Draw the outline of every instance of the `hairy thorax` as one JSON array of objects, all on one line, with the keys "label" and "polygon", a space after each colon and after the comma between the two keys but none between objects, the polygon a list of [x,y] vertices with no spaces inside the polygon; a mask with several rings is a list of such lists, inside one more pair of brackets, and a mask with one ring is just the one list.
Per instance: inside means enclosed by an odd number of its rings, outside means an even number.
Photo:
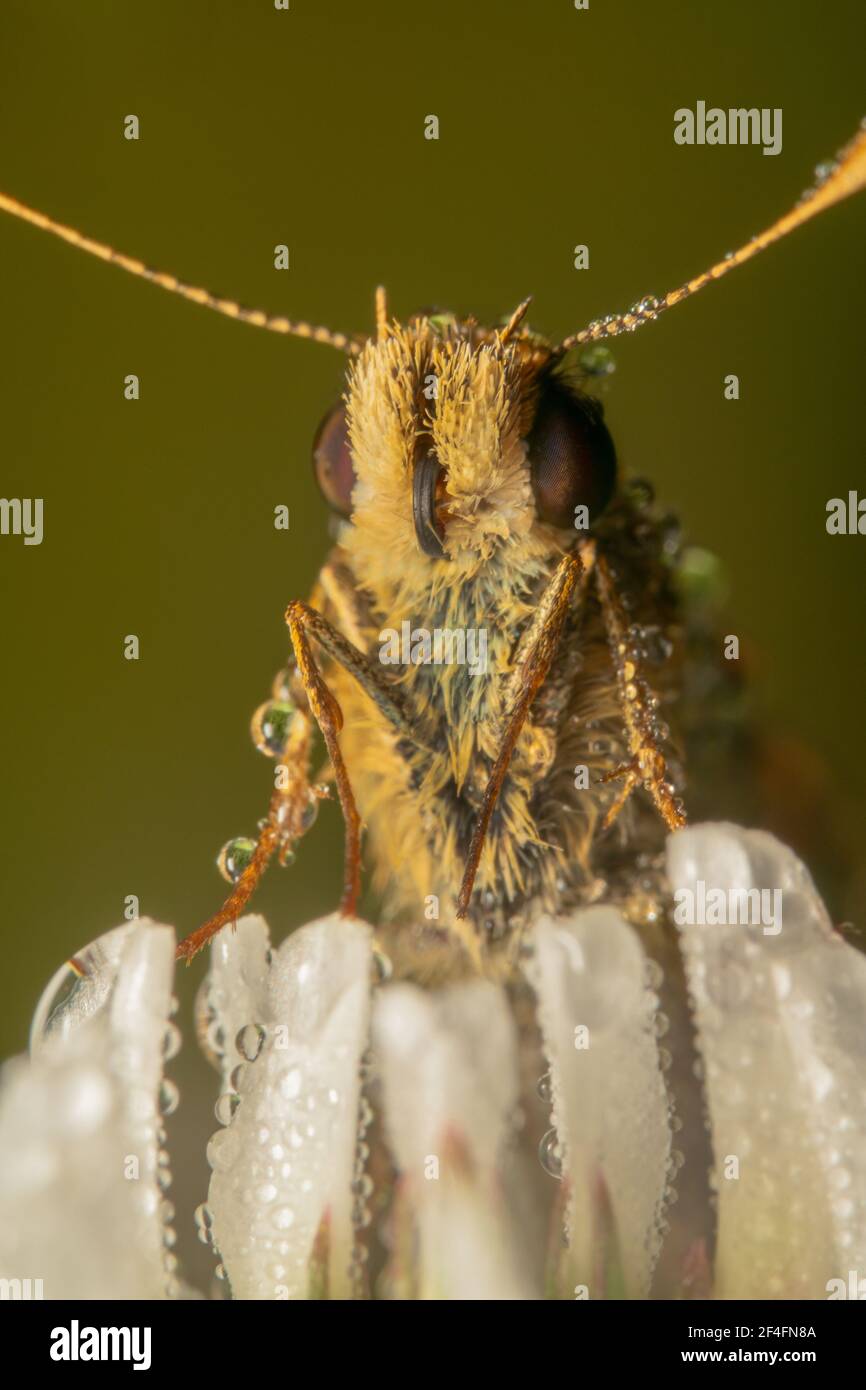
[{"label": "hairy thorax", "polygon": [[[651,867],[661,842],[661,828],[647,807],[634,800],[611,831],[600,831],[616,785],[602,780],[627,757],[610,652],[597,604],[591,597],[568,617],[556,659],[518,740],[487,835],[466,924],[456,921],[456,903],[472,829],[501,741],[515,656],[540,595],[563,551],[550,544],[546,554],[507,552],[501,565],[488,565],[458,586],[423,585],[396,607],[380,608],[351,554],[336,554],[358,592],[351,621],[343,612],[344,631],[406,692],[417,715],[418,744],[399,736],[352,679],[335,667],[328,674],[344,712],[343,746],[366,831],[365,857],[373,870],[373,884],[404,951],[424,947],[435,957],[436,942],[456,933],[470,948],[479,941],[511,961],[519,946],[522,925],[542,911],[557,913],[579,903],[616,899],[629,908],[638,893],[634,871],[635,855]],[[660,733],[666,734],[676,687],[676,613],[662,527],[655,516],[622,497],[614,503],[598,537],[624,589],[636,642],[657,673]]]}]

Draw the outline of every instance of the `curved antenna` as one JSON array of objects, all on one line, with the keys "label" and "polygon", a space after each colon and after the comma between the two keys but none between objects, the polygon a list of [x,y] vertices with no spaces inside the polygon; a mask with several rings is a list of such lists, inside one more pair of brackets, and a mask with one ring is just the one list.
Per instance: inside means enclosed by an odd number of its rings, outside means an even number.
[{"label": "curved antenna", "polygon": [[793,209],[760,234],[703,273],[660,299],[650,296],[640,301],[623,314],[610,316],[594,321],[581,331],[566,338],[557,346],[556,353],[562,354],[575,347],[594,341],[633,331],[645,323],[655,320],[664,310],[674,306],[751,258],[824,210],[863,189],[866,184],[866,125],[839,154],[825,177],[802,197]]},{"label": "curved antenna", "polygon": [[353,355],[360,351],[360,344],[348,336],[325,328],[247,308],[236,302],[215,296],[205,289],[189,285],[170,274],[154,270],[139,260],[118,252],[108,245],[98,242],[0,192],[0,209],[53,235],[84,251],[195,303],[228,317],[272,332],[319,342]]}]

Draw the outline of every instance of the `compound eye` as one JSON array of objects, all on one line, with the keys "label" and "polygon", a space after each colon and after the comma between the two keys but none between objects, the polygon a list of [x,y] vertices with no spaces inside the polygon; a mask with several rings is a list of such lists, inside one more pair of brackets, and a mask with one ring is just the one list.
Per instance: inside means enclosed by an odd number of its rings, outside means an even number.
[{"label": "compound eye", "polygon": [[316,480],[320,490],[329,507],[341,516],[347,517],[351,516],[351,497],[356,479],[349,443],[345,404],[341,402],[324,417],[317,431],[313,445],[313,461]]},{"label": "compound eye", "polygon": [[572,528],[575,522],[575,509],[582,504],[588,508],[590,524],[594,522],[610,501],[616,487],[616,455],[612,439],[604,423],[602,406],[592,398],[578,395],[559,379],[551,377],[542,384],[536,415],[528,441],[531,478],[539,520],[561,528]]}]

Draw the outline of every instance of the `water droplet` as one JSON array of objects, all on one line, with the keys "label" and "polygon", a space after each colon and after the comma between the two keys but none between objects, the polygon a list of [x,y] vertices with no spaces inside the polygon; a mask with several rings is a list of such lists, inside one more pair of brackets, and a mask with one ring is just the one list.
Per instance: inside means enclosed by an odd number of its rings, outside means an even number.
[{"label": "water droplet", "polygon": [[250,1023],[241,1028],[236,1035],[235,1043],[238,1053],[248,1062],[254,1062],[260,1054],[266,1035],[265,1030],[260,1024]]},{"label": "water droplet", "polygon": [[173,1023],[168,1023],[163,1034],[162,1053],[164,1061],[170,1060],[176,1056],[180,1050],[182,1043],[182,1035],[178,1026]]},{"label": "water droplet", "polygon": [[221,1024],[214,1018],[209,1025],[207,1031],[207,1035],[208,1053],[220,1060],[225,1055],[225,1033]]},{"label": "water droplet", "polygon": [[212,1237],[213,1218],[207,1203],[202,1203],[195,1209],[194,1220],[199,1240],[204,1244],[210,1244]]},{"label": "water droplet", "polygon": [[235,1092],[224,1092],[217,1100],[214,1107],[215,1116],[220,1125],[229,1126],[240,1104],[240,1098]]},{"label": "water droplet", "polygon": [[673,559],[678,555],[682,542],[682,529],[679,520],[675,517],[669,515],[661,521],[659,531],[659,536],[664,553]]},{"label": "water droplet", "polygon": [[228,1082],[234,1091],[239,1092],[245,1074],[248,1069],[246,1063],[239,1063],[232,1071]]},{"label": "water droplet", "polygon": [[240,1151],[240,1141],[236,1133],[230,1129],[222,1129],[212,1136],[207,1146],[207,1158],[211,1167],[216,1170],[225,1171],[231,1168],[236,1160]]},{"label": "water droplet", "polygon": [[552,1080],[551,1073],[548,1071],[542,1075],[537,1084],[536,1090],[539,1097],[543,1102],[549,1104],[552,1099]]},{"label": "water droplet", "polygon": [[629,499],[636,508],[643,508],[651,504],[655,498],[655,491],[651,482],[642,476],[630,479],[626,486],[626,492]]},{"label": "water droplet", "polygon": [[158,1101],[160,1113],[165,1116],[173,1114],[177,1108],[180,1097],[179,1089],[173,1081],[167,1078],[163,1078],[160,1085]]},{"label": "water droplet", "polygon": [[221,850],[217,858],[217,865],[221,874],[226,881],[233,883],[237,882],[251,862],[256,851],[256,842],[248,837],[236,837],[226,843]]},{"label": "water droplet", "polygon": [[599,344],[593,344],[584,347],[578,356],[578,363],[580,367],[586,374],[594,376],[604,376],[615,372],[616,364],[613,355],[609,349]]},{"label": "water droplet", "polygon": [[284,1099],[291,1100],[295,1099],[300,1095],[303,1079],[301,1069],[293,1066],[281,1079],[279,1085],[280,1094]]},{"label": "water droplet", "polygon": [[215,1278],[221,1282],[226,1280],[227,1276],[224,1265],[221,1262],[216,1265],[214,1272]]},{"label": "water droplet", "polygon": [[658,625],[647,625],[641,630],[640,652],[644,659],[654,664],[660,664],[669,658],[673,651],[673,643]]},{"label": "water droplet", "polygon": [[[317,818],[319,809],[319,798],[312,792],[310,792],[305,806],[300,819],[300,832],[304,833],[312,826]],[[288,860],[285,862],[292,862]]]},{"label": "water droplet", "polygon": [[598,756],[609,756],[614,752],[617,746],[614,740],[610,738],[595,738],[589,742],[588,751],[592,754]]},{"label": "water droplet", "polygon": [[541,1139],[538,1150],[539,1159],[546,1172],[551,1176],[557,1179],[562,1179],[562,1156],[557,1132],[555,1128],[550,1128]]},{"label": "water droplet", "polygon": [[264,703],[254,713],[251,723],[251,732],[256,748],[269,757],[280,757],[284,751],[287,737],[295,714],[294,704],[289,700],[272,700]]},{"label": "water droplet", "polygon": [[393,964],[389,955],[379,946],[375,944],[372,953],[376,982],[382,984],[387,982],[391,977],[393,973]]},{"label": "water droplet", "polygon": [[211,1002],[209,981],[206,977],[197,991],[194,1007],[194,1021],[197,1040],[202,1051],[209,1062],[218,1072],[222,1072],[222,1047],[219,1051],[214,1048],[212,1032],[214,1028],[216,1016]]},{"label": "water droplet", "polygon": [[660,989],[664,982],[664,973],[658,962],[652,959],[647,959],[645,963],[644,970],[646,983],[649,988],[656,991]]},{"label": "water droplet", "polygon": [[292,703],[291,687],[295,671],[294,657],[290,655],[286,666],[277,672],[272,683],[271,692],[273,699],[279,702]]},{"label": "water droplet", "polygon": [[270,1219],[273,1226],[280,1230],[288,1230],[294,1223],[295,1219],[295,1215],[292,1209],[287,1206],[279,1206],[272,1211]]},{"label": "water droplet", "polygon": [[353,1204],[352,1211],[352,1219],[354,1227],[362,1229],[369,1225],[371,1218],[371,1209],[362,1201],[357,1201]]},{"label": "water droplet", "polygon": [[38,1055],[49,1041],[64,1042],[79,1025],[100,1011],[108,1000],[116,980],[119,963],[128,940],[137,925],[129,923],[105,933],[81,949],[57,970],[42,993],[34,1013],[30,1033],[30,1050],[32,1055]]}]

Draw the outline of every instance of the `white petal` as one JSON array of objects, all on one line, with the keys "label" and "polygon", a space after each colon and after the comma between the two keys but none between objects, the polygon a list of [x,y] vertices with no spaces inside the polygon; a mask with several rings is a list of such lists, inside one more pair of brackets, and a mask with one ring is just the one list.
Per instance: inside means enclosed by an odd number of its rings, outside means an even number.
[{"label": "white petal", "polygon": [[[517,1068],[514,1029],[503,992],[491,984],[476,980],[431,993],[409,985],[389,986],[380,992],[374,1012],[374,1044],[377,1069],[382,1076],[385,1125],[400,1177],[396,1224],[397,1266],[390,1274],[395,1296],[453,1299],[518,1299],[532,1296],[514,1257],[500,1186],[499,1165],[517,1095]],[[402,1257],[417,1233],[417,1260]]]},{"label": "white petal", "polygon": [[143,921],[108,933],[77,956],[93,972],[77,982],[70,996],[51,1010],[63,977],[71,984],[74,972],[59,971],[37,1012],[32,1045],[33,1060],[15,1059],[4,1068],[0,1107],[0,1276],[10,1279],[41,1278],[45,1299],[161,1298],[167,1285],[157,1168],[158,1097],[173,972],[174,938],[173,929]]},{"label": "white petal", "polygon": [[668,868],[672,889],[697,893],[699,880],[709,889],[778,889],[782,894],[781,930],[766,932],[763,925],[703,925],[682,922],[680,929],[704,1065],[719,1199],[715,1294],[725,1298],[826,1298],[828,1281],[866,1267],[866,959],[834,933],[808,872],[793,853],[770,835],[725,824],[707,824],[679,832],[668,840]]},{"label": "white petal", "polygon": [[252,1020],[258,1018],[267,1007],[270,944],[267,924],[262,916],[250,915],[239,920],[235,930],[224,930],[215,937],[211,946],[210,968],[196,1003],[203,1046],[218,1063],[222,1075],[224,1091],[228,1089],[231,1073],[243,1060],[237,1050],[236,1039],[241,1029]]},{"label": "white petal", "polygon": [[605,1231],[605,1201],[610,1203],[622,1278],[628,1297],[646,1297],[661,1238],[660,1221],[670,1154],[668,1104],[653,1027],[657,1000],[647,985],[645,956],[635,933],[613,908],[598,907],[582,910],[566,921],[540,920],[534,934],[534,955],[526,968],[538,996],[539,1019],[551,1074],[553,1111],[567,1187],[568,1279],[585,1286],[591,1299],[606,1296],[603,1268],[611,1242]]},{"label": "white petal", "polygon": [[213,948],[209,1000],[225,1039],[224,1076],[243,1065],[238,1082],[239,1107],[230,1125],[213,1136],[207,1151],[213,1170],[209,1192],[214,1238],[236,1298],[294,1299],[308,1297],[314,1244],[324,1220],[328,1227],[328,1293],[331,1298],[351,1297],[352,1193],[358,1125],[361,1060],[368,1041],[372,963],[370,927],[336,914],[294,932],[275,953],[269,971],[266,967],[267,932],[260,918],[243,918],[235,934],[224,932]]}]

